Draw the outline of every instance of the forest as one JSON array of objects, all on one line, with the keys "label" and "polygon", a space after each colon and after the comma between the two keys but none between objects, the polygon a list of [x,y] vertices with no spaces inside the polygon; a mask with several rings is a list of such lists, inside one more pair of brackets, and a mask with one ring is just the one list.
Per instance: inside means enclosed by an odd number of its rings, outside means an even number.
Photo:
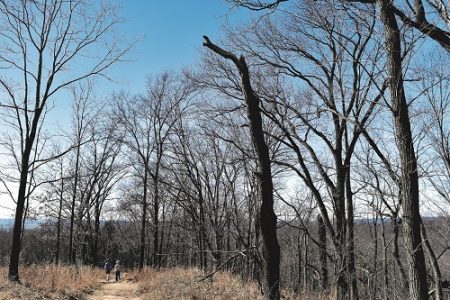
[{"label": "forest", "polygon": [[[264,299],[290,299],[285,293],[301,299],[449,299],[450,295],[450,63],[450,2],[439,0],[223,0],[231,11],[244,11],[249,20],[224,26],[221,36],[198,36],[199,62],[187,67],[147,75],[145,94],[119,88],[99,97],[103,81],[115,82],[109,71],[126,63],[138,40],[126,39],[116,34],[122,23],[120,7],[109,1],[61,0],[0,0],[0,207],[7,197],[14,203],[14,226],[0,228],[0,266],[6,267],[0,275],[11,282],[21,282],[21,266],[41,265],[88,266],[102,268],[106,259],[120,260],[125,267],[140,272],[148,269],[164,272],[173,268],[199,269],[205,281],[225,271],[245,282],[256,282]],[[62,126],[49,126],[57,105],[65,106],[71,117]]]}]

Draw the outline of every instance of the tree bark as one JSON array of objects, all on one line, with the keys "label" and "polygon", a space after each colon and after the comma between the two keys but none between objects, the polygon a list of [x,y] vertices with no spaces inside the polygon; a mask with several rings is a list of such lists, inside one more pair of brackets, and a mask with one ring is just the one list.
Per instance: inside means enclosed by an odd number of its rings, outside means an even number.
[{"label": "tree bark", "polygon": [[318,225],[319,248],[319,255],[321,275],[321,288],[323,289],[324,293],[327,293],[329,287],[328,284],[328,279],[327,256],[327,236],[326,227],[324,223],[323,219],[321,215],[318,215],[317,219]]},{"label": "tree bark", "polygon": [[75,167],[74,182],[72,199],[71,208],[70,224],[69,233],[69,261],[72,265],[75,262],[73,241],[74,239],[73,233],[74,229],[75,209],[76,199],[76,195],[78,187],[78,175],[79,171],[80,149],[80,139],[78,139],[78,143],[76,156]]},{"label": "tree bark", "polygon": [[145,255],[145,249],[146,229],[147,207],[147,192],[148,178],[148,174],[147,167],[148,163],[146,162],[144,169],[143,188],[144,188],[143,192],[142,205],[142,217],[141,222],[140,243],[140,249],[139,268],[140,272],[144,267]]},{"label": "tree bark", "polygon": [[393,235],[393,249],[392,254],[395,262],[399,269],[400,274],[402,278],[403,286],[405,290],[409,289],[409,284],[407,280],[405,280],[407,277],[405,269],[400,259],[399,242],[398,243],[399,235],[400,225],[397,217],[393,217],[395,218],[392,218]]},{"label": "tree bark", "polygon": [[[39,107],[39,100],[35,107],[35,113],[29,134],[25,140],[25,145],[22,157],[20,173],[20,178],[19,189],[16,208],[12,244],[10,256],[9,271],[8,277],[12,281],[20,281],[18,268],[22,241],[22,226],[25,203],[27,199],[26,191],[28,183],[29,164],[33,146],[37,131],[39,121],[42,111]],[[40,56],[40,63],[42,58]]]},{"label": "tree bark", "polygon": [[350,165],[346,167],[346,179],[345,177],[346,185],[346,210],[347,242],[347,255],[348,263],[347,267],[348,279],[350,287],[350,299],[359,299],[358,292],[357,283],[355,262],[354,243],[354,216],[353,197],[353,193],[351,189]]},{"label": "tree bark", "polygon": [[388,243],[386,242],[385,225],[384,220],[382,215],[381,214],[380,221],[381,219],[382,233],[381,231],[382,236],[383,256],[383,271],[384,295],[384,299],[387,300],[389,299],[388,293],[389,285],[388,261],[387,248],[388,250]]},{"label": "tree bark", "polygon": [[429,259],[430,265],[431,271],[432,269],[434,284],[434,290],[435,300],[440,300],[444,299],[444,297],[442,287],[442,278],[439,265],[438,260],[429,242],[424,224],[423,225],[423,221],[421,225],[421,230],[423,242],[425,246],[425,249]]},{"label": "tree bark", "polygon": [[[349,294],[349,283],[346,277],[348,273],[348,260],[347,253],[348,247],[346,246],[347,238],[347,233],[346,235],[347,228],[345,206],[345,169],[342,163],[341,155],[335,154],[336,182],[336,186],[333,192],[333,203],[335,207],[336,221],[336,228],[334,240],[337,245],[337,257],[336,280],[336,287],[335,285],[337,299],[346,299]],[[336,143],[340,144],[342,140],[338,139]],[[336,148],[341,148],[337,144]]]},{"label": "tree bark", "polygon": [[62,167],[61,169],[61,188],[60,195],[58,212],[57,227],[57,233],[55,251],[55,264],[59,264],[60,250],[61,227],[62,217],[62,213],[64,189],[64,181]]},{"label": "tree bark", "polygon": [[[24,208],[26,197],[25,193],[27,184],[28,174],[28,170],[29,158],[31,150],[31,144],[33,143],[27,143],[27,147],[25,150],[22,160],[22,164],[19,190],[15,215],[15,219],[14,224],[12,246],[10,255],[9,272],[9,279],[12,281],[20,281],[18,268],[19,264],[19,260],[22,238],[21,240],[22,232],[22,223]],[[28,145],[30,144],[30,148]]]},{"label": "tree bark", "polygon": [[428,299],[427,275],[420,228],[421,220],[419,209],[419,190],[417,166],[417,161],[414,149],[411,128],[403,82],[400,33],[393,9],[392,3],[388,0],[379,0],[380,10],[380,16],[384,25],[384,29],[386,42],[386,48],[388,59],[388,70],[389,82],[397,142],[397,146],[400,155],[401,171],[402,198],[403,218],[403,226],[409,269],[409,287],[410,299]]},{"label": "tree bark", "polygon": [[160,204],[159,187],[159,168],[161,160],[160,152],[158,154],[158,159],[156,163],[156,168],[155,173],[153,178],[154,196],[153,208],[154,220],[153,244],[153,263],[156,268],[160,268],[161,256],[157,254],[159,254],[159,233],[160,229],[159,220],[159,208]]},{"label": "tree bark", "polygon": [[278,243],[276,230],[277,222],[277,218],[273,208],[274,201],[273,196],[273,186],[271,170],[271,164],[268,147],[265,141],[262,125],[262,119],[259,106],[260,100],[253,90],[251,85],[248,67],[243,56],[238,59],[234,54],[224,50],[210,42],[208,38],[204,36],[205,41],[203,45],[225,58],[233,61],[240,74],[242,86],[242,91],[244,95],[247,107],[247,113],[250,124],[250,128],[253,144],[256,150],[258,165],[258,184],[259,194],[261,198],[261,204],[258,217],[263,243],[263,257],[264,293],[266,299],[280,299],[280,272],[279,268],[280,262],[280,247]]}]

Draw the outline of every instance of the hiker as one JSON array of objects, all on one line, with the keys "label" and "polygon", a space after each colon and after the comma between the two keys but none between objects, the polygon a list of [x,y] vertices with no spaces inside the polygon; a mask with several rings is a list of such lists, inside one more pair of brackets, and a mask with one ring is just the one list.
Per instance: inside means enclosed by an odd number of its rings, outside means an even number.
[{"label": "hiker", "polygon": [[116,276],[116,281],[119,281],[120,279],[120,274],[121,270],[120,261],[118,260],[117,259],[116,264],[114,267],[115,272]]},{"label": "hiker", "polygon": [[113,265],[112,264],[109,260],[110,259],[106,260],[104,267],[104,269],[106,273],[106,281],[109,282],[109,278],[111,270],[113,269]]}]

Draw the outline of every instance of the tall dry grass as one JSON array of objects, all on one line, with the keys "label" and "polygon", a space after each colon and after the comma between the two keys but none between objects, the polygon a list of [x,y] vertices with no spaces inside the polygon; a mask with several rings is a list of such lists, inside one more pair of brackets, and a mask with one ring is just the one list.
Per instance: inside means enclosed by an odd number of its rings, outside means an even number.
[{"label": "tall dry grass", "polygon": [[[204,275],[199,269],[172,268],[160,270],[146,269],[142,272],[135,275],[142,292],[142,299],[147,300],[177,299],[184,300],[208,300],[212,299],[217,300],[254,300],[263,299],[258,284],[252,281],[242,281],[238,276],[225,272],[218,272],[210,279],[202,280]],[[331,295],[303,293],[301,294],[294,294],[293,292],[282,290],[281,295],[281,299],[301,300],[325,300],[334,299]]]},{"label": "tall dry grass", "polygon": [[77,299],[81,299],[83,294],[87,293],[94,289],[99,287],[101,281],[104,277],[104,273],[102,269],[83,266],[79,267],[71,266],[40,265],[23,267],[18,270],[21,278],[21,284],[16,284],[12,283],[7,280],[7,267],[0,267],[0,299]]},{"label": "tall dry grass", "polygon": [[199,269],[170,268],[158,271],[151,269],[146,269],[142,272],[136,275],[144,299],[150,299],[154,300],[161,299],[190,299],[188,300],[197,299],[243,299],[247,300],[252,299],[263,299],[260,294],[257,284],[241,281],[234,275],[227,273],[216,273],[211,280],[205,280],[201,281],[203,274]]},{"label": "tall dry grass", "polygon": [[[159,270],[146,269],[142,272],[124,272],[122,279],[122,283],[136,282],[139,287],[135,292],[144,300],[178,299],[183,300],[229,300],[254,300],[263,299],[258,286],[256,282],[241,280],[238,276],[225,272],[218,272],[204,281],[204,273],[198,269],[172,268]],[[104,271],[100,268],[65,266],[41,265],[20,268],[20,272],[22,284],[15,284],[7,281],[7,267],[0,267],[0,300],[27,299],[85,299],[86,295],[96,289],[102,289],[101,285],[105,278]],[[288,291],[282,291],[282,299],[290,299],[294,300],[301,299],[317,299],[324,300],[329,298],[323,295],[301,294],[294,294]]]}]

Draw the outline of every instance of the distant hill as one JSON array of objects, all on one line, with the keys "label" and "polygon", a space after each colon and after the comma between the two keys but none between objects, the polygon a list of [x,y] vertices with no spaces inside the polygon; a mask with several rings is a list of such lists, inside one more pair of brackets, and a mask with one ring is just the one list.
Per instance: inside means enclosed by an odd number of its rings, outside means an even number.
[{"label": "distant hill", "polygon": [[[14,223],[14,219],[10,218],[0,218],[0,229],[4,230],[8,230],[12,228]],[[25,228],[28,229],[32,229],[38,227],[42,222],[43,224],[43,220],[27,220],[25,224]]]},{"label": "distant hill", "polygon": [[[0,230],[10,230],[13,226],[14,222],[14,218],[0,218]],[[27,220],[25,226],[26,229],[33,229],[46,222],[46,219],[39,219],[37,220]],[[381,223],[381,219],[370,219],[357,218],[353,221],[355,225],[368,224],[373,224],[376,222]],[[443,217],[422,216],[422,220],[426,223],[431,223],[442,218]],[[103,226],[106,221],[104,220],[99,221]],[[385,222],[388,223],[390,222],[390,218],[386,218]],[[282,224],[287,223],[284,221],[280,221]],[[128,221],[118,221],[126,223]]]},{"label": "distant hill", "polygon": [[12,227],[13,225],[14,219],[0,219],[0,229],[8,229]]}]

